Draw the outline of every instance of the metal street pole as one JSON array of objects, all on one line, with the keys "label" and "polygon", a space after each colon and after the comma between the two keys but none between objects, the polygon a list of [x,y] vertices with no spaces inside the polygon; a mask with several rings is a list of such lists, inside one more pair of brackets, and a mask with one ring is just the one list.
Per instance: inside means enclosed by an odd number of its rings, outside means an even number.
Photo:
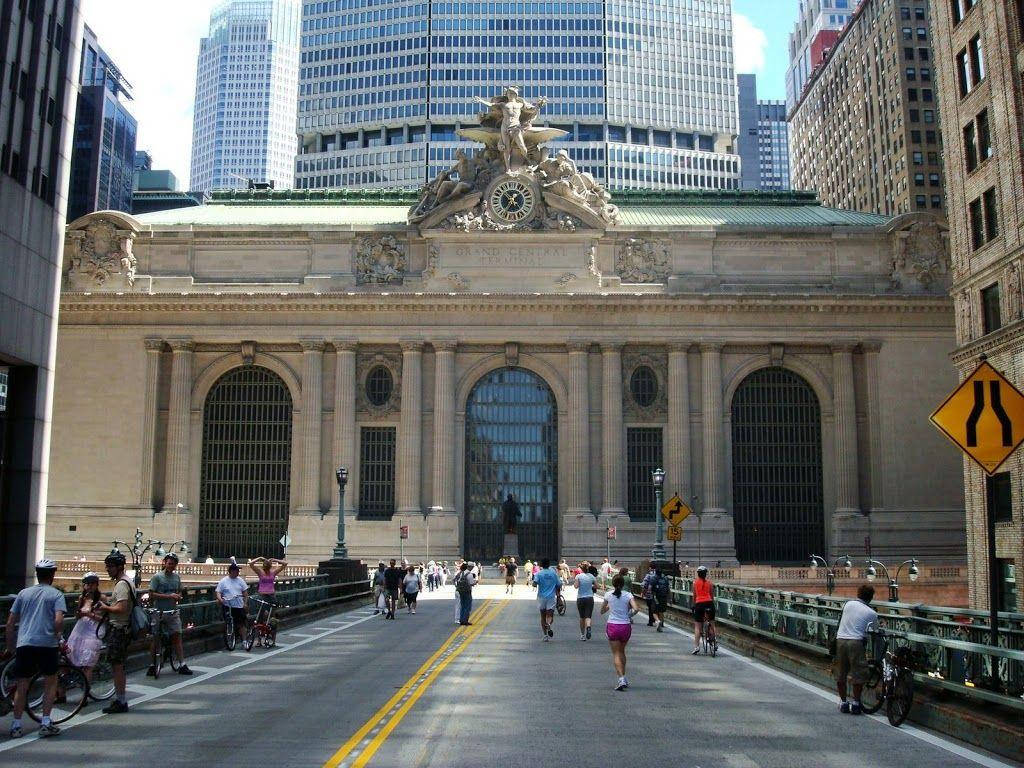
[{"label": "metal street pole", "polygon": [[403,518],[399,518],[399,527],[400,549],[400,558],[404,563],[404,538],[402,535]]},{"label": "metal street pole", "polygon": [[343,560],[348,558],[347,548],[345,539],[344,495],[348,477],[348,471],[346,467],[340,467],[336,472],[336,477],[339,489],[339,513],[337,531],[337,541],[333,551],[333,560]]},{"label": "metal street pole", "polygon": [[662,490],[665,473],[660,467],[652,472],[652,480],[655,487],[655,492],[656,504],[655,508],[656,526],[656,539],[652,551],[652,560],[663,562],[666,558],[666,554],[664,546],[664,518],[661,513],[662,503]]}]

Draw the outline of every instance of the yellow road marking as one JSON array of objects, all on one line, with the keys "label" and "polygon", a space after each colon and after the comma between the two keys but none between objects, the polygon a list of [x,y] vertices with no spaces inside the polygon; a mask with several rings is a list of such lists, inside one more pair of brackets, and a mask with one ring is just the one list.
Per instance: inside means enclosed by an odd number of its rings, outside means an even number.
[{"label": "yellow road marking", "polygon": [[[459,626],[441,646],[387,702],[324,764],[324,768],[337,768],[344,765],[348,768],[363,768],[406,714],[448,664],[458,656],[486,627],[504,607],[504,601],[494,604],[494,600],[488,600],[471,615],[472,627]],[[356,751],[355,762],[346,761]],[[367,741],[367,736],[372,732],[373,736]]]}]

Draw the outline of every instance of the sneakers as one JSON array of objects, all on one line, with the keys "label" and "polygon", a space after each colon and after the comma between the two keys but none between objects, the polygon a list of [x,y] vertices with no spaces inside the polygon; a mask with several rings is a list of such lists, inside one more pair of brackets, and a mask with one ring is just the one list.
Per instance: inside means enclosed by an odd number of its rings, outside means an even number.
[{"label": "sneakers", "polygon": [[155,665],[151,665],[147,670],[146,675],[148,677],[156,677],[156,670]]},{"label": "sneakers", "polygon": [[589,640],[593,637],[592,636],[591,627],[588,626],[586,629],[586,639]]},{"label": "sneakers", "polygon": [[664,626],[664,620],[661,620],[658,624],[656,631],[659,632],[663,632]]},{"label": "sneakers", "polygon": [[852,704],[850,708],[850,713],[853,715],[863,715],[862,705],[858,702]]},{"label": "sneakers", "polygon": [[128,711],[128,707],[127,703],[118,702],[116,699],[101,711],[106,714],[124,713]]},{"label": "sneakers", "polygon": [[580,638],[581,641],[586,641],[586,635],[583,633],[581,633]]},{"label": "sneakers", "polygon": [[697,655],[701,653],[700,648],[694,648],[691,653],[691,655]]},{"label": "sneakers", "polygon": [[553,630],[550,625],[548,625],[546,631],[547,635],[549,638],[553,638],[554,634]]},{"label": "sneakers", "polygon": [[181,675],[190,676],[194,674],[192,670],[188,666],[184,664],[178,668],[178,674]]},{"label": "sneakers", "polygon": [[61,731],[59,727],[51,723],[42,725],[38,730],[38,734],[40,738],[44,738],[59,735]]},{"label": "sneakers", "polygon": [[23,730],[21,725],[12,725],[9,732],[9,737],[12,739],[20,738],[24,735]]},{"label": "sneakers", "polygon": [[839,709],[840,713],[849,714],[851,710],[849,702],[844,701],[840,704]]},{"label": "sneakers", "polygon": [[622,691],[628,689],[628,682],[624,676],[619,678],[615,687],[615,691]]}]

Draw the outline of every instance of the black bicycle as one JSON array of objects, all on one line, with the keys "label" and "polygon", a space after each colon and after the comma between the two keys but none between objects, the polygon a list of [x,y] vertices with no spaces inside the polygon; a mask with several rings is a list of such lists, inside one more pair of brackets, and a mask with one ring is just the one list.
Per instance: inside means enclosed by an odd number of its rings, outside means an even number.
[{"label": "black bicycle", "polygon": [[[90,695],[90,684],[83,670],[71,664],[62,650],[57,671],[57,694],[50,714],[53,724],[64,723],[78,713],[85,705]],[[25,711],[35,722],[42,722],[46,677],[39,671],[29,681],[25,704]],[[17,683],[14,674],[14,661],[13,657],[7,661],[0,673],[0,697],[3,701],[0,710],[8,710],[13,707],[13,699]]]},{"label": "black bicycle", "polygon": [[178,671],[183,662],[175,657],[172,646],[173,645],[166,623],[162,618],[166,615],[178,614],[177,610],[146,609],[150,622],[153,647],[151,657],[154,678],[158,678],[165,663],[170,665],[173,671]]},{"label": "black bicycle", "polygon": [[891,725],[898,727],[906,720],[912,706],[914,686],[913,667],[913,652],[909,644],[890,649],[888,635],[880,629],[871,632],[881,641],[881,649],[877,659],[868,659],[868,676],[862,691],[861,702],[863,710],[869,714],[875,713],[885,704],[887,718]]},{"label": "black bicycle", "polygon": [[228,651],[232,651],[236,648],[237,636],[234,616],[230,607],[226,605],[222,605],[224,621],[224,630],[223,639],[225,646]]}]

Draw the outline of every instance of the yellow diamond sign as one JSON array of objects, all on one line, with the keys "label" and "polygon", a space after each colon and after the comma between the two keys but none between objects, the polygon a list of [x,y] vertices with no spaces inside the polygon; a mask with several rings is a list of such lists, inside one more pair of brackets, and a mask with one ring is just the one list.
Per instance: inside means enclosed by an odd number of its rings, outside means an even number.
[{"label": "yellow diamond sign", "polygon": [[949,438],[989,474],[994,474],[1024,440],[1024,395],[997,370],[984,360],[931,416],[931,421]]}]

